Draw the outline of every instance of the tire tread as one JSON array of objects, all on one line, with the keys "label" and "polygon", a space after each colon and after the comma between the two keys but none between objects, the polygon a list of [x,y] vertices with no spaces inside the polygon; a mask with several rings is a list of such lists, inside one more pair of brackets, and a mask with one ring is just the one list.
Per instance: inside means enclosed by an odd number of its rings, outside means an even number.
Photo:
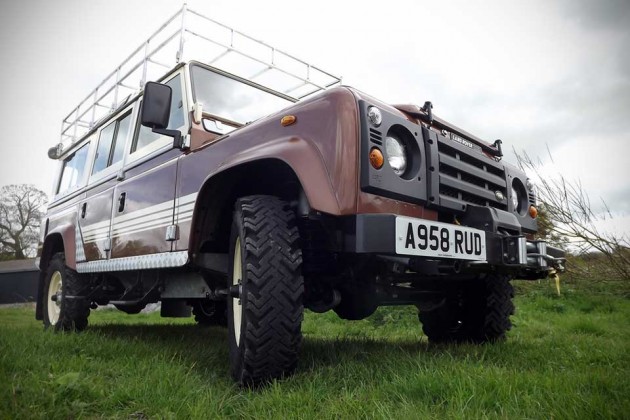
[{"label": "tire tread", "polygon": [[303,316],[303,305],[304,283],[301,274],[302,253],[299,244],[299,235],[294,214],[287,203],[278,198],[270,196],[248,196],[238,200],[236,204],[236,214],[241,216],[244,236],[244,274],[247,278],[246,299],[247,304],[243,309],[244,333],[241,337],[241,346],[244,346],[243,359],[239,369],[233,372],[233,376],[241,385],[253,385],[291,374],[297,365],[302,336],[301,327]]}]

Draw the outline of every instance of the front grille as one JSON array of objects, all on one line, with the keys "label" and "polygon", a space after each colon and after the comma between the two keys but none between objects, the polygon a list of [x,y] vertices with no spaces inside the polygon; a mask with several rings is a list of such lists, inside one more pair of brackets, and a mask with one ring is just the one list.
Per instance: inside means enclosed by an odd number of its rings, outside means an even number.
[{"label": "front grille", "polygon": [[[440,206],[463,211],[468,204],[480,206],[488,206],[507,211],[507,186],[505,178],[505,169],[502,165],[476,150],[467,148],[444,137],[438,135],[439,186],[439,202]],[[499,200],[496,195],[502,195],[503,199]]]},{"label": "front grille", "polygon": [[532,205],[536,206],[537,204],[537,195],[535,190],[533,190],[528,193],[528,200],[530,205]]},{"label": "front grille", "polygon": [[370,140],[374,143],[378,145],[382,145],[382,133],[376,129],[370,128],[369,133],[370,131]]}]

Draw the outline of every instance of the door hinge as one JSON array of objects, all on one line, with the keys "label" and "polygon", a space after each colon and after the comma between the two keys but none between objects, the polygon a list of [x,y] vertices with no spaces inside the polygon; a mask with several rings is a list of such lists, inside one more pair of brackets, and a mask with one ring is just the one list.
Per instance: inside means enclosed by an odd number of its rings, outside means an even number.
[{"label": "door hinge", "polygon": [[186,150],[190,149],[191,143],[191,136],[188,134],[187,134],[183,136],[182,141],[182,150]]},{"label": "door hinge", "polygon": [[165,240],[168,241],[174,241],[178,240],[178,225],[171,225],[167,227],[166,232]]}]

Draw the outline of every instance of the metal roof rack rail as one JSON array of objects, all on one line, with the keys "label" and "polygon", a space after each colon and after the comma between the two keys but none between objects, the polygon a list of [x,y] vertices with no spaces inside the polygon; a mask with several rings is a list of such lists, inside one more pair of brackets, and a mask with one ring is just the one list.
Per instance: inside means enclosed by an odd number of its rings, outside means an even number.
[{"label": "metal roof rack rail", "polygon": [[139,92],[147,81],[157,80],[179,64],[193,59],[259,84],[267,88],[295,99],[299,99],[341,83],[341,78],[203,15],[189,8],[185,5],[172,16],[156,31],[121,63],[84,99],[63,119],[61,131],[61,143],[68,146],[81,138],[96,126],[98,122],[116,110],[133,95]]}]

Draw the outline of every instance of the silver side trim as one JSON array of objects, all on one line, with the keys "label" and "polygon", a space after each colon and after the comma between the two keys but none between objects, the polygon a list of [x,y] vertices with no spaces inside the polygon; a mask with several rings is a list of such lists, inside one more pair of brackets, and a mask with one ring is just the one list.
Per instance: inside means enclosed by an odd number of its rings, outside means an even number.
[{"label": "silver side trim", "polygon": [[75,227],[75,254],[76,262],[85,261],[86,257],[84,252],[84,248],[83,241],[81,235],[81,230],[78,222],[76,222]]},{"label": "silver side trim", "polygon": [[[125,215],[114,217],[112,225],[108,220],[102,221],[85,226],[82,229],[84,242],[89,243],[96,242],[111,237],[119,237],[125,235],[168,226],[173,224],[173,201],[169,200]],[[178,198],[175,207],[175,211],[177,218],[184,222],[192,220],[195,203],[198,193],[193,193],[188,195]]]},{"label": "silver side trim", "polygon": [[104,229],[109,230],[110,224],[110,220],[108,219],[103,221],[91,224],[91,225],[84,226],[83,230],[87,235],[87,233],[91,233],[93,231],[103,230]]},{"label": "silver side trim", "polygon": [[82,273],[140,270],[179,267],[183,266],[188,263],[188,251],[182,251],[178,252],[170,252],[138,256],[86,262],[77,264],[77,272]]}]

